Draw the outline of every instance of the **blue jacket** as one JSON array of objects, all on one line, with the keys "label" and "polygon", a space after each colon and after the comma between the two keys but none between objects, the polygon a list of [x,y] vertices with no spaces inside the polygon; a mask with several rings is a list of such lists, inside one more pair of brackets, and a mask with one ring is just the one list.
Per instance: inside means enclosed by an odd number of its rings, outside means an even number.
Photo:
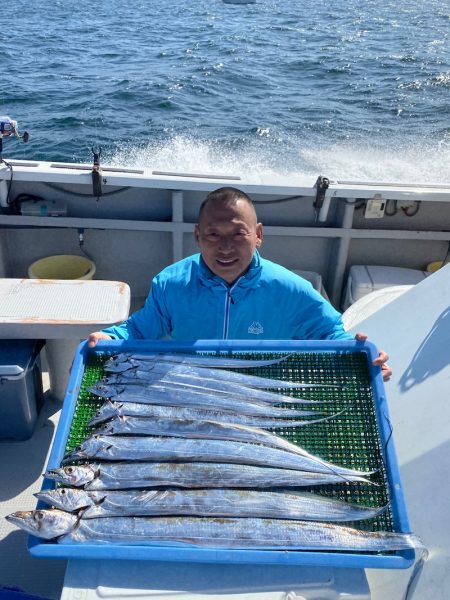
[{"label": "blue jacket", "polygon": [[305,280],[283,267],[262,258],[256,250],[248,271],[230,286],[208,268],[200,254],[193,255],[166,268],[153,279],[151,290],[144,306],[121,325],[108,328],[103,331],[117,339],[173,339],[177,340],[222,339],[286,340],[291,339],[354,339],[351,335],[345,332],[339,313]]}]

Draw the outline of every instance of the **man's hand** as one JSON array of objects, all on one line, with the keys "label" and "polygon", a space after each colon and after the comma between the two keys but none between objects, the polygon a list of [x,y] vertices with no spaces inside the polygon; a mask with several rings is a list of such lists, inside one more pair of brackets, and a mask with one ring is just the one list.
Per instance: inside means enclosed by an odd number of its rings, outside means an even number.
[{"label": "man's hand", "polygon": [[[385,382],[389,381],[392,375],[392,371],[387,362],[390,356],[384,351],[379,349],[379,354],[377,358],[372,362],[376,366],[380,366],[381,368],[383,379]],[[359,341],[364,341],[369,337],[365,334],[360,332],[355,334],[355,339]]]},{"label": "man's hand", "polygon": [[92,332],[88,337],[88,347],[92,348],[96,346],[99,340],[111,340],[112,338],[108,335],[102,332]]}]

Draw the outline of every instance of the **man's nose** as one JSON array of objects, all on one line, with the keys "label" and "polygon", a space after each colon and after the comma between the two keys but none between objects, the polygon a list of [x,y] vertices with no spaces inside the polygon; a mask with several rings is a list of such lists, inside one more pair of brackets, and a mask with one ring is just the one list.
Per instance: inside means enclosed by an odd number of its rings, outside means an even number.
[{"label": "man's nose", "polygon": [[220,240],[219,249],[223,251],[229,251],[233,248],[233,243],[232,236],[221,236]]}]

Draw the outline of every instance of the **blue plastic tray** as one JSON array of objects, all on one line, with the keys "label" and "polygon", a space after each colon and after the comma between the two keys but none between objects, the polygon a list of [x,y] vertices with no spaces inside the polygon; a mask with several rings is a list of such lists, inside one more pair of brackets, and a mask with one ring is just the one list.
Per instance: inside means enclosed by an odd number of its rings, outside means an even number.
[{"label": "blue plastic tray", "polygon": [[[392,530],[408,534],[410,530],[394,446],[388,410],[380,368],[373,366],[372,361],[379,354],[374,345],[368,342],[344,341],[263,341],[259,342],[237,341],[198,341],[190,343],[135,341],[110,341],[100,342],[95,349],[89,349],[84,341],[77,349],[55,438],[48,462],[47,468],[59,467],[64,454],[85,369],[92,354],[107,355],[130,351],[146,352],[222,352],[228,354],[232,352],[258,354],[278,352],[321,353],[347,354],[362,353],[366,360],[379,436],[379,443],[386,469],[386,483],[392,518]],[[303,565],[355,568],[408,568],[414,563],[414,549],[387,553],[361,553],[321,551],[252,550],[201,548],[182,546],[140,546],[85,544],[75,545],[43,541],[29,535],[29,551],[33,556],[72,559],[128,559],[168,561]],[[53,488],[53,481],[44,480],[42,489]],[[44,504],[38,504],[38,508],[44,508]]]}]

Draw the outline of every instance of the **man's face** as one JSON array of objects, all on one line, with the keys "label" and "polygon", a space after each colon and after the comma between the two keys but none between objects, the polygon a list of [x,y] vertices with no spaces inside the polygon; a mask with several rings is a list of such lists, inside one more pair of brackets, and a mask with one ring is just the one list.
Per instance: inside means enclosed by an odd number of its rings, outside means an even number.
[{"label": "man's face", "polygon": [[199,222],[195,227],[195,238],[205,262],[212,272],[230,284],[237,280],[248,268],[253,257],[254,250],[260,246],[262,241],[262,224],[256,222],[256,216],[251,205],[242,200],[217,203],[211,202],[204,207]]}]

